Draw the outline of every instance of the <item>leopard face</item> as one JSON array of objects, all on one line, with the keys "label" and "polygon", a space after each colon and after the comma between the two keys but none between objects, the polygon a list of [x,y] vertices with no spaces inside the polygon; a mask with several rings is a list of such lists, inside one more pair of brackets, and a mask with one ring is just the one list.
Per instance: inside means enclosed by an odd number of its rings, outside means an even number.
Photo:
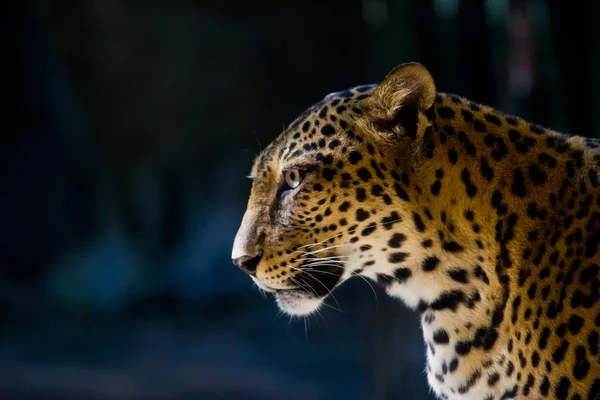
[{"label": "leopard face", "polygon": [[[260,288],[274,293],[281,308],[291,314],[307,314],[316,310],[333,289],[353,275],[364,274],[374,279],[378,274],[378,268],[363,268],[374,265],[378,250],[388,247],[388,242],[404,241],[403,235],[389,236],[390,229],[400,223],[398,211],[385,211],[402,205],[396,199],[403,189],[393,182],[388,182],[387,175],[392,174],[402,181],[401,170],[410,168],[408,154],[413,150],[413,139],[430,124],[424,112],[434,102],[435,92],[432,80],[419,80],[423,71],[414,64],[403,68],[404,82],[390,82],[385,86],[367,85],[328,95],[324,100],[310,108],[290,125],[286,131],[256,158],[252,171],[253,185],[246,213],[236,238],[232,257],[245,269]],[[405,116],[391,128],[388,119],[390,103],[401,101]],[[400,260],[405,253],[391,251],[388,258]],[[411,82],[412,88],[396,87]]]},{"label": "leopard face", "polygon": [[291,315],[307,315],[317,310],[334,289],[355,275],[381,283],[388,293],[420,313],[424,339],[427,345],[427,382],[442,399],[559,398],[600,399],[600,140],[565,135],[457,96],[437,92],[433,78],[422,65],[411,63],[398,66],[378,85],[361,86],[329,95],[303,113],[255,159],[251,174],[253,183],[246,211],[233,244],[232,259],[262,289],[273,294],[280,308]]}]

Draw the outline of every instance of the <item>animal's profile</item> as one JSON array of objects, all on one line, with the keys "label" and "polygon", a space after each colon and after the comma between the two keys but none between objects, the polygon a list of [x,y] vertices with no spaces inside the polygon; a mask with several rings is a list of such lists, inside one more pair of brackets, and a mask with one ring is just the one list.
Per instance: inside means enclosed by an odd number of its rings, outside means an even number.
[{"label": "animal's profile", "polygon": [[251,175],[253,183],[247,209],[233,245],[233,261],[262,289],[273,294],[282,310],[298,316],[313,313],[336,287],[354,275],[361,275],[383,284],[387,291],[420,314],[427,348],[427,373],[429,384],[441,399],[600,399],[600,142],[596,139],[562,134],[454,95],[438,93],[431,75],[421,64],[411,63],[398,66],[378,85],[360,86],[330,95],[308,109],[256,158]]}]

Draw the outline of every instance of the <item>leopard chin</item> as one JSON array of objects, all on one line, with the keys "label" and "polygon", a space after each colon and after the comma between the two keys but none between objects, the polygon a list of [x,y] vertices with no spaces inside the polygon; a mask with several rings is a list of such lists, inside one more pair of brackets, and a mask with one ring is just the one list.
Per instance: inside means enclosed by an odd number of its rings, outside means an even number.
[{"label": "leopard chin", "polygon": [[293,289],[291,290],[281,290],[276,292],[275,296],[278,307],[284,312],[289,315],[296,316],[304,316],[309,315],[317,311],[322,304],[325,298],[323,297],[317,297],[313,294],[299,289]]}]

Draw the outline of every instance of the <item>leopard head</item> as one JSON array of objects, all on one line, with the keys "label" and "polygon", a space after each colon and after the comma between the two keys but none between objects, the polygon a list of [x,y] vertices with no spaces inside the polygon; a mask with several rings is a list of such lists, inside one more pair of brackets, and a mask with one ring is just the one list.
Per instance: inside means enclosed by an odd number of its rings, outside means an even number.
[{"label": "leopard head", "polygon": [[392,70],[379,85],[360,86],[331,94],[304,112],[256,158],[250,176],[253,182],[246,210],[234,241],[232,256],[234,264],[251,277],[258,287],[274,295],[281,309],[291,315],[305,315],[314,312],[335,288],[352,276],[361,275],[374,279],[385,270],[396,267],[405,257],[405,253],[396,250],[401,242],[410,241],[410,228],[402,232],[394,231],[401,225],[410,170],[415,167],[412,157],[422,151],[422,139],[432,124],[431,110],[436,96],[435,84],[429,72],[419,63],[402,64]]}]

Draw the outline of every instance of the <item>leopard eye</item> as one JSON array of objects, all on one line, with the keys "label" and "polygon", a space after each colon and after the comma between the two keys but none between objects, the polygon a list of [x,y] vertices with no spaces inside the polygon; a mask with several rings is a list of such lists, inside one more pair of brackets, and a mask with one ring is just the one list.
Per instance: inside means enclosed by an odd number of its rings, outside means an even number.
[{"label": "leopard eye", "polygon": [[300,171],[296,169],[290,169],[292,170],[288,170],[284,171],[284,178],[285,182],[291,190],[297,188],[302,181],[302,176],[301,171]]}]

